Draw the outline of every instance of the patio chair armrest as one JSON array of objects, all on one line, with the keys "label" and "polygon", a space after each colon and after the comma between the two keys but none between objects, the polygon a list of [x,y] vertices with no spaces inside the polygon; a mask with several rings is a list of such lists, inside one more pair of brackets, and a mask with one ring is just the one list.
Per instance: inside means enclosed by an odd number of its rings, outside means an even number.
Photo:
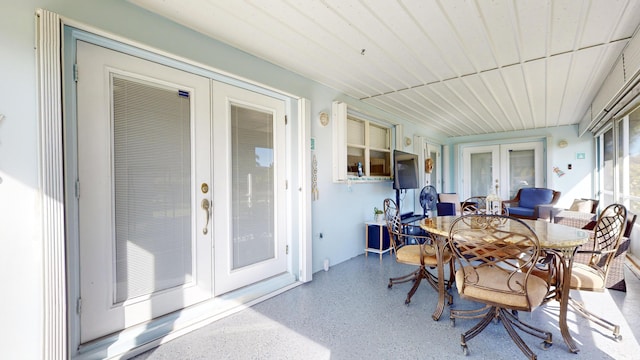
[{"label": "patio chair armrest", "polygon": [[512,200],[503,200],[502,203],[512,205],[518,205],[519,203],[519,201],[514,199],[510,199]]}]

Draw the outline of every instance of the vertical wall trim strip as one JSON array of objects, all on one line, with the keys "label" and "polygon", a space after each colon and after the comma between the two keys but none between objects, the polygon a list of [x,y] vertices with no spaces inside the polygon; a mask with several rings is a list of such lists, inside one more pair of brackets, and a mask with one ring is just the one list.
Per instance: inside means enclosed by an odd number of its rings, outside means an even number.
[{"label": "vertical wall trim strip", "polygon": [[308,282],[312,280],[313,265],[312,258],[311,201],[311,114],[311,105],[309,100],[305,98],[298,99],[298,121],[299,125],[298,130],[298,161],[299,177],[298,182],[300,186],[298,197],[299,197],[299,207],[300,211],[298,218],[300,250],[299,275],[299,281],[304,282]]},{"label": "vertical wall trim strip", "polygon": [[36,47],[38,83],[40,175],[42,195],[43,287],[43,359],[67,359],[67,303],[65,267],[64,200],[63,171],[62,118],[61,29],[60,15],[39,8],[36,14]]}]

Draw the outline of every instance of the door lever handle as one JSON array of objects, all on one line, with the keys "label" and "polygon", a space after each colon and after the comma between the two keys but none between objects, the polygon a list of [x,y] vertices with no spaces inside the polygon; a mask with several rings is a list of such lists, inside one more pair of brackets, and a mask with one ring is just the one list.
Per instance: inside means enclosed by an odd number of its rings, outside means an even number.
[{"label": "door lever handle", "polygon": [[202,231],[205,236],[208,232],[208,227],[210,215],[210,204],[209,200],[205,198],[205,199],[202,200],[201,205],[202,209],[204,209],[206,214],[206,222],[204,227]]}]

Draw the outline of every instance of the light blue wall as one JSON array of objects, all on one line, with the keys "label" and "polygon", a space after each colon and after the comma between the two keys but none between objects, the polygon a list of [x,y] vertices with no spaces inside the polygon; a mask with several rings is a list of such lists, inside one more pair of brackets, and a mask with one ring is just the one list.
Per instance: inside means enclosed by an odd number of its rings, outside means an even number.
[{"label": "light blue wall", "polygon": [[[428,129],[409,124],[321,85],[144,11],[122,0],[23,0],[2,2],[0,14],[0,113],[7,117],[0,123],[0,238],[2,248],[0,252],[1,276],[4,293],[0,298],[0,312],[1,326],[0,347],[3,358],[42,359],[43,298],[44,278],[41,208],[42,197],[39,176],[36,68],[34,52],[34,12],[39,7],[58,13],[64,17],[96,28],[221,70],[311,100],[311,134],[315,139],[318,168],[319,200],[312,202],[313,252],[313,271],[320,270],[325,257],[334,265],[364,252],[364,222],[372,219],[374,206],[380,207],[384,198],[395,196],[389,183],[358,184],[350,187],[332,182],[332,124],[326,127],[320,126],[317,116],[321,111],[330,113],[332,100],[341,100],[355,106],[361,111],[388,121],[405,124],[405,136],[434,134]],[[569,189],[592,163],[589,141],[571,136],[573,128],[564,135],[569,141],[569,147],[552,155],[552,163],[565,164],[565,159],[577,151],[584,151],[588,158],[582,163],[576,162],[576,171],[560,179],[553,179],[552,185]],[[546,130],[544,136],[556,136],[559,132]],[[497,139],[521,134],[500,134]]]}]

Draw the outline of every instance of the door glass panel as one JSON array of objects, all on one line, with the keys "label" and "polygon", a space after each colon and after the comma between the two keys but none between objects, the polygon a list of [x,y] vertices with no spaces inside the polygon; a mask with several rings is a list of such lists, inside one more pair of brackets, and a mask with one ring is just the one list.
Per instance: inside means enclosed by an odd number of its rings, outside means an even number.
[{"label": "door glass panel", "polygon": [[602,173],[601,175],[603,187],[603,201],[605,206],[613,203],[614,201],[613,197],[614,185],[614,157],[615,155],[613,129],[611,129],[603,134],[603,154]]},{"label": "door glass panel", "polygon": [[438,173],[439,165],[437,162],[437,153],[435,152],[429,152],[429,157],[431,160],[429,166],[430,164],[431,169],[425,169],[425,171],[429,170],[428,173],[429,180],[429,184],[436,187],[439,190],[440,187],[437,180],[438,180]]},{"label": "door glass panel", "polygon": [[509,180],[510,184],[509,191],[509,198],[513,199],[520,188],[524,188],[533,187],[535,183],[535,152],[532,148],[531,150],[509,150],[509,172],[510,176]]},{"label": "door glass panel", "polygon": [[470,196],[483,196],[488,195],[492,185],[493,171],[493,154],[489,151],[484,153],[474,153],[470,154],[470,171],[471,169],[470,178]]},{"label": "door glass panel", "polygon": [[274,226],[275,222],[274,211],[275,198],[274,189],[274,143],[273,114],[235,105],[231,105],[232,149],[232,269],[237,269],[275,257]]},{"label": "door glass panel", "polygon": [[192,280],[191,206],[190,111],[189,94],[114,76],[113,80],[113,159],[114,181],[116,276],[115,303],[184,284]]}]

